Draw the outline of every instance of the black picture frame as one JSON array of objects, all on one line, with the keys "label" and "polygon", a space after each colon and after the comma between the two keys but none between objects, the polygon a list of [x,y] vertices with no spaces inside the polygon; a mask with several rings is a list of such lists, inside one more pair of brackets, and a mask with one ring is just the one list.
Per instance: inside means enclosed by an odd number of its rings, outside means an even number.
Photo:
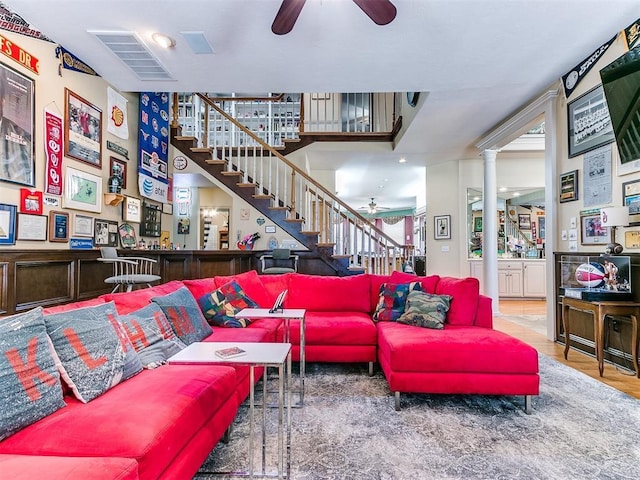
[{"label": "black picture frame", "polygon": [[575,201],[579,199],[578,180],[578,170],[572,170],[574,171],[567,172],[560,175],[560,189],[559,196],[560,194],[559,202],[563,203]]},{"label": "black picture frame", "polygon": [[118,223],[115,221],[100,219],[94,219],[94,236],[93,241],[95,247],[102,247],[106,246],[111,247],[117,247],[119,238],[118,231]]},{"label": "black picture frame", "polygon": [[640,179],[631,181],[622,183],[622,206],[629,206],[629,226],[640,226]]},{"label": "black picture frame", "polygon": [[440,215],[438,216],[434,216],[434,239],[437,240],[447,239],[451,239],[451,215]]},{"label": "black picture frame", "polygon": [[3,114],[3,120],[0,126],[0,137],[13,139],[6,142],[11,146],[11,157],[20,162],[18,168],[13,169],[7,164],[0,172],[0,180],[11,183],[35,187],[35,174],[36,170],[34,137],[35,131],[35,81],[10,67],[0,62],[0,82],[3,82],[5,95],[0,101],[4,101]]},{"label": "black picture frame", "polygon": [[598,85],[579,97],[567,104],[568,126],[568,157],[572,158],[584,153],[615,141],[614,133],[602,85]]}]

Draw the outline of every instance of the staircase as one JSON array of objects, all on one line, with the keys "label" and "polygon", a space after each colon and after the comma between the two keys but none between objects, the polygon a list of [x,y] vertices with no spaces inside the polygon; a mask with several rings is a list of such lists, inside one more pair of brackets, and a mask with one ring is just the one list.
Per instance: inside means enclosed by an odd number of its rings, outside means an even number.
[{"label": "staircase", "polygon": [[[174,94],[171,144],[230,190],[250,204],[309,250],[315,252],[336,275],[342,276],[365,272],[383,274],[400,268],[404,258],[411,262],[412,248],[400,245],[288,160],[279,150],[286,148],[283,143],[297,143],[297,136],[286,134],[282,145],[277,148],[263,140],[264,134],[253,132],[226,111],[220,101],[234,101],[228,98],[222,99],[194,93],[204,107],[204,112],[194,112],[202,124],[202,129],[190,129],[191,136],[184,136],[178,120],[180,105],[178,94]],[[224,142],[216,132],[224,132]],[[262,101],[282,101],[276,98]]]}]

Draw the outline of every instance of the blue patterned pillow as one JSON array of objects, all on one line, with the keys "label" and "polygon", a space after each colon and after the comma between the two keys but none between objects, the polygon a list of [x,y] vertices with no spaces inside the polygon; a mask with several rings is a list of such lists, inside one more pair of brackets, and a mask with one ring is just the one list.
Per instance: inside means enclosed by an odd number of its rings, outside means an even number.
[{"label": "blue patterned pillow", "polygon": [[60,378],[51,352],[41,308],[37,308],[25,313],[1,319],[0,320],[0,441],[8,436],[65,406]]},{"label": "blue patterned pillow", "polygon": [[187,345],[192,343],[201,341],[211,335],[212,331],[205,318],[197,302],[189,290],[185,287],[182,287],[171,293],[165,295],[152,298],[151,300],[160,306],[170,323],[172,328],[177,336],[181,340]]},{"label": "blue patterned pillow", "polygon": [[120,320],[130,340],[137,352],[143,365],[148,368],[157,366],[165,363],[167,359],[187,346],[175,335],[161,308],[156,303],[151,304],[128,314],[120,316]]},{"label": "blue patterned pillow", "polygon": [[129,378],[142,370],[141,362],[119,321],[114,302],[91,307],[75,309],[45,316],[45,325],[59,361],[58,367],[62,376],[78,399],[84,403],[89,402],[117,384]]},{"label": "blue patterned pillow", "polygon": [[379,293],[379,300],[373,316],[373,321],[395,321],[401,316],[405,309],[405,305],[407,297],[410,291],[416,290],[421,291],[421,286],[420,282],[412,282],[410,283],[397,284],[393,283],[384,283],[380,286]]},{"label": "blue patterned pillow", "polygon": [[405,311],[397,320],[397,322],[426,328],[439,329],[443,329],[447,314],[453,297],[448,295],[436,295],[417,291],[413,291],[408,294]]},{"label": "blue patterned pillow", "polygon": [[246,308],[255,308],[259,305],[253,300],[247,296],[239,284],[234,281],[230,281],[211,293],[203,296],[198,299],[199,304],[207,321],[212,325],[224,327],[244,328],[250,324],[250,320],[245,318],[239,319],[234,317],[238,312]]}]

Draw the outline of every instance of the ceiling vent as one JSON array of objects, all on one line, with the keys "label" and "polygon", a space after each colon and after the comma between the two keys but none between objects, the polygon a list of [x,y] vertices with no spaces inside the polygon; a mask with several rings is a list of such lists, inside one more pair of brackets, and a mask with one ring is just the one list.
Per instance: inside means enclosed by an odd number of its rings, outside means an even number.
[{"label": "ceiling vent", "polygon": [[89,31],[88,33],[95,35],[106,47],[130,68],[142,80],[174,80],[170,73],[163,67],[135,32],[115,31]]}]

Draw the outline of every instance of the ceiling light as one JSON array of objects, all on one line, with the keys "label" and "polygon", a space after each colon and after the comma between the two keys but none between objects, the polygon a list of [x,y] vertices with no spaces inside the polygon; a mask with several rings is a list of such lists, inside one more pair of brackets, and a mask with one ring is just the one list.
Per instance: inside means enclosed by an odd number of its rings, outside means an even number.
[{"label": "ceiling light", "polygon": [[505,192],[507,191],[507,187],[500,187],[499,190],[501,192]]},{"label": "ceiling light", "polygon": [[406,158],[402,157],[401,159],[400,157],[399,163],[404,163],[406,162]]},{"label": "ceiling light", "polygon": [[175,40],[167,35],[157,32],[152,34],[152,40],[161,47],[166,49],[174,47],[176,44]]},{"label": "ceiling light", "polygon": [[513,195],[513,197],[517,197],[521,195],[520,194],[519,192],[514,192]]}]

